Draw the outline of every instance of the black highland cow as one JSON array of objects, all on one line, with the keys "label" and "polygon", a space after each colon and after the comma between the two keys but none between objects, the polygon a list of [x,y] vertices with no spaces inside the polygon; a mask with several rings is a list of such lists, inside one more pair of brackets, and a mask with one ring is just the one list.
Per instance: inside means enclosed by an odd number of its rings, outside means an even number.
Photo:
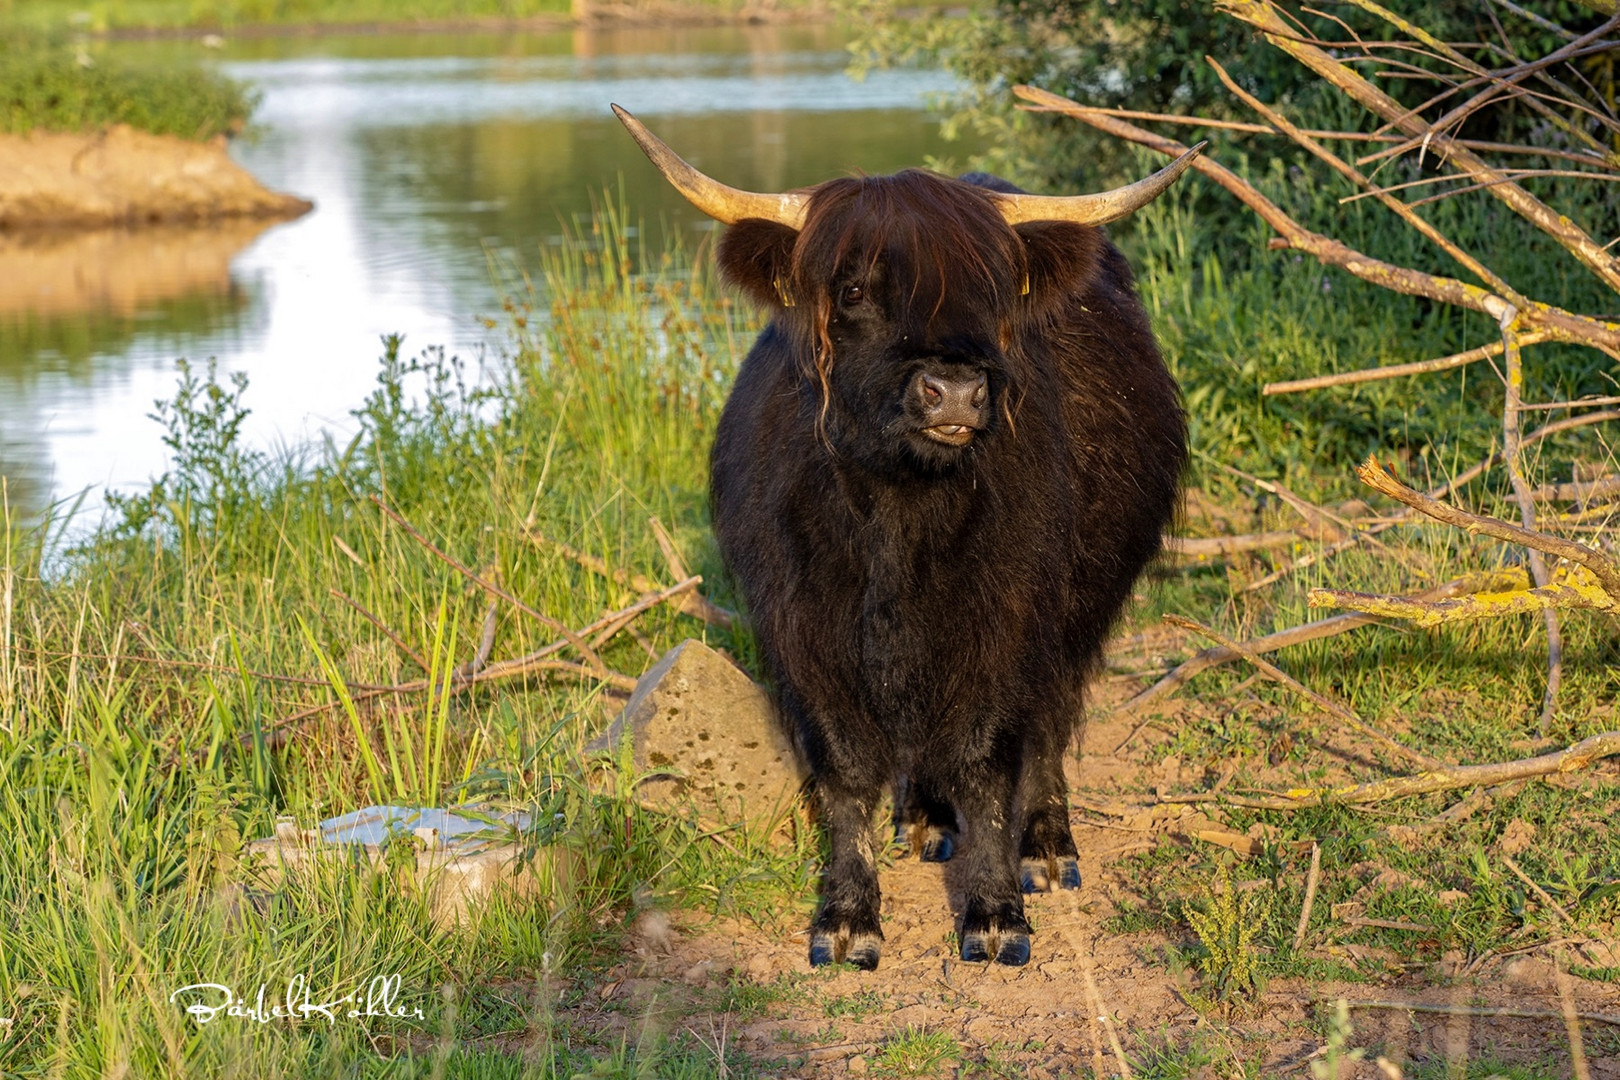
[{"label": "black highland cow", "polygon": [[774,314],[741,368],[719,426],[712,459],[712,511],[723,558],[741,586],[788,728],[812,775],[832,853],[810,942],[810,962],[877,966],[882,938],[872,819],[883,790],[896,787],[897,829],[909,832],[923,859],[944,861],[959,849],[964,903],[959,930],[961,958],[1023,965],[1031,954],[1021,892],[1080,886],[1062,759],[1082,720],[1082,693],[1110,630],[1173,515],[1186,450],[1178,390],[1160,358],[1123,257],[1095,225],[1128,214],[1171,184],[1193,155],[1130,187],[1098,195],[1039,199],[980,173],[955,180],[915,169],[884,177],[834,179],[805,192],[769,196],[730,189],[696,172],[617,106],[615,111],[663,174],[699,208],[729,226],[717,249],[723,275]]}]

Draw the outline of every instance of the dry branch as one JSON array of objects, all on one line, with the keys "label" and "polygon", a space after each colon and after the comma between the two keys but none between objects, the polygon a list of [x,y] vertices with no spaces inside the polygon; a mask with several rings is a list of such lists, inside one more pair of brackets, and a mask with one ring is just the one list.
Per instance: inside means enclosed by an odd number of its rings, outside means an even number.
[{"label": "dry branch", "polygon": [[[1207,153],[1195,159],[1190,167],[1224,187],[1268,223],[1286,241],[1287,245],[1381,287],[1489,314],[1495,320],[1507,309],[1507,301],[1489,290],[1455,279],[1433,275],[1372,258],[1332,238],[1305,229],[1244,179],[1212,160]],[[1528,329],[1545,332],[1546,339],[1593,345],[1620,354],[1620,323],[1584,316],[1538,301],[1520,307],[1520,318]],[[1039,107],[1074,117],[1098,129],[1176,158],[1190,149],[1176,140],[1155,134],[1100,111],[1040,89],[1023,85],[1014,87],[1014,94]]]},{"label": "dry branch", "polygon": [[1611,598],[1620,597],[1620,570],[1604,553],[1576,542],[1466,511],[1414,490],[1403,483],[1391,473],[1373,455],[1356,470],[1359,478],[1370,487],[1403,503],[1436,520],[1462,528],[1471,533],[1479,533],[1574,562],[1588,569]]},{"label": "dry branch", "polygon": [[[1265,384],[1262,389],[1263,396],[1291,393],[1420,374],[1451,370],[1502,354],[1504,346],[1499,342],[1484,346],[1444,357],[1429,360],[1383,366],[1352,371]],[[1547,335],[1537,333],[1521,335],[1521,344],[1527,345],[1547,340]]]},{"label": "dry branch", "polygon": [[1597,761],[1620,754],[1620,730],[1592,736],[1560,751],[1510,762],[1465,766],[1445,766],[1418,774],[1329,789],[1297,789],[1278,796],[1260,797],[1208,793],[1162,796],[1159,802],[1177,804],[1229,803],[1236,806],[1259,809],[1290,810],[1325,805],[1361,806],[1405,797],[1476,786],[1493,786],[1516,780],[1580,771]]},{"label": "dry branch", "polygon": [[[1620,293],[1620,264],[1604,247],[1566,216],[1556,212],[1499,171],[1376,88],[1362,76],[1321,49],[1299,40],[1281,19],[1271,0],[1219,0],[1219,7],[1259,30],[1270,43],[1292,56],[1341,91],[1426,147],[1430,147],[1461,172],[1491,185],[1484,189],[1563,246],[1610,288]],[[1583,39],[1583,43],[1612,30],[1619,20],[1612,20]],[[1573,49],[1573,42],[1536,64],[1546,62]]]},{"label": "dry branch", "polygon": [[[570,640],[565,637],[523,656],[488,664],[475,674],[452,687],[452,692],[462,692],[482,683],[544,672],[555,672],[602,683],[617,690],[629,692],[636,687],[636,679],[613,670],[604,674],[584,665],[552,658],[570,644]],[[577,638],[595,634],[612,625],[627,625],[628,619],[700,585],[702,578],[695,575],[677,584],[642,597],[624,609],[606,615],[571,635]],[[277,721],[268,731],[278,747],[288,730],[307,720],[337,708],[340,703],[334,700],[308,708]],[[352,697],[356,704],[386,695],[405,695],[426,690],[430,685],[426,678],[384,687],[367,687]],[[349,684],[350,689],[357,689],[356,684]]]},{"label": "dry branch", "polygon": [[388,506],[380,496],[372,495],[371,499],[379,509],[431,553],[454,569],[472,584],[508,603],[553,631],[562,634],[564,638],[600,675],[607,676],[610,670],[588,643],[565,624],[531,607],[506,590],[478,574],[439,548],[412,526],[408,520]]},{"label": "dry branch", "polygon": [[1238,653],[1267,677],[1287,687],[1359,732],[1400,755],[1426,768],[1433,769],[1444,767],[1439,761],[1408,747],[1364,721],[1348,707],[1305,686],[1263,658],[1251,648],[1195,621],[1168,614],[1163,617],[1167,622],[1199,633]]},{"label": "dry branch", "polygon": [[395,632],[365,607],[336,588],[331,586],[328,593],[354,610],[392,641],[396,647],[422,671],[430,670],[430,666],[425,659],[404,640],[402,636]]},{"label": "dry branch", "polygon": [[1364,189],[1364,195],[1374,197],[1408,224],[1444,251],[1471,273],[1513,304],[1522,305],[1527,302],[1507,282],[1447,238],[1403,202],[1375,186],[1369,178],[1331,152],[1279,114],[1242,89],[1215,59],[1206,56],[1206,60],[1213,68],[1227,89],[1274,126],[1350,181]]},{"label": "dry branch", "polygon": [[[662,587],[644,575],[622,568],[615,570],[610,568],[605,560],[531,530],[524,533],[525,538],[537,546],[551,546],[579,565],[621,585],[632,588],[643,595],[658,592]],[[733,626],[737,618],[736,613],[713,603],[696,591],[683,595],[680,611],[712,625],[727,629]],[[667,542],[670,548],[664,553],[667,561],[674,552],[674,548],[660,522],[654,530],[662,550]],[[678,581],[689,575],[683,572],[675,574]],[[676,554],[674,563],[679,564],[679,558]]]},{"label": "dry branch", "polygon": [[[1346,1001],[1349,1009],[1392,1010],[1441,1015],[1483,1018],[1560,1019],[1565,1015],[1560,1011],[1513,1008],[1497,1008],[1375,1000],[1371,1001]],[[1620,1027],[1620,1015],[1577,1011],[1576,1016],[1583,1021]]]},{"label": "dry branch", "polygon": [[[1119,706],[1112,715],[1117,717],[1130,714],[1170,694],[1204,671],[1240,658],[1243,654],[1235,649],[1217,645],[1203,650],[1182,663],[1154,684]],[[1377,616],[1359,613],[1334,616],[1253,639],[1245,643],[1250,652],[1261,654],[1339,634],[1360,627],[1379,623]],[[1447,582],[1433,589],[1416,594],[1412,600],[1434,600],[1448,598],[1477,587],[1479,578],[1465,577]],[[1123,742],[1115,753],[1125,748]]]},{"label": "dry branch", "polygon": [[1293,950],[1297,952],[1303,947],[1319,884],[1321,860],[1321,848],[1319,843],[1312,843],[1311,861],[1307,877],[1305,896],[1300,917],[1292,944]]}]

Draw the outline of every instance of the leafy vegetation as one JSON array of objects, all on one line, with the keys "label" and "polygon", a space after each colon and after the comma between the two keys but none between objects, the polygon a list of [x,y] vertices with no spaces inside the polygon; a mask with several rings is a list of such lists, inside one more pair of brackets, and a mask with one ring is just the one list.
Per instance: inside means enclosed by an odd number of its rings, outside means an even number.
[{"label": "leafy vegetation", "polygon": [[[866,37],[856,51],[864,64],[906,63],[924,59],[947,66],[965,79],[969,87],[950,104],[948,124],[975,126],[989,134],[987,167],[1040,189],[1058,192],[1121,178],[1128,159],[1117,144],[1103,138],[1076,140],[1072,120],[1017,112],[1009,88],[1023,82],[1089,105],[1253,121],[1221,84],[1204,57],[1216,57],[1241,86],[1305,126],[1340,124],[1346,116],[1334,93],[1301,66],[1206,0],[983,0],[964,17],[944,16],[915,20],[885,17],[904,5],[895,0],[846,0],[846,7],[860,14]],[[1500,64],[1505,47],[1526,58],[1543,55],[1564,42],[1536,23],[1481,5],[1422,0],[1399,5],[1399,14],[1446,41],[1487,42],[1486,57]],[[1308,6],[1298,14],[1300,32],[1333,41],[1359,33],[1370,41],[1386,37],[1387,28],[1352,3]],[[1507,97],[1474,113],[1464,131],[1470,138],[1506,138],[1534,119],[1522,103]],[[1581,33],[1600,25],[1604,17],[1592,6],[1559,0],[1538,5],[1535,13]],[[1612,101],[1615,71],[1612,57],[1589,60],[1586,74]],[[1380,87],[1407,105],[1417,105],[1425,95],[1393,78]],[[1221,144],[1253,152],[1278,146],[1222,130]],[[1433,63],[1419,51],[1402,55],[1419,68]]]},{"label": "leafy vegetation", "polygon": [[201,66],[147,66],[105,57],[93,57],[64,37],[0,28],[0,133],[22,134],[37,129],[56,131],[88,131],[122,123],[145,131],[199,140],[241,130],[256,104],[254,95],[243,85]]}]

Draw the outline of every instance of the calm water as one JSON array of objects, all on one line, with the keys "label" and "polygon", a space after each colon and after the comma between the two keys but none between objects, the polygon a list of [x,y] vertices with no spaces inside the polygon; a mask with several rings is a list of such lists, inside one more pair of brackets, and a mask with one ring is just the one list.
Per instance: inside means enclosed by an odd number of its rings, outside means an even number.
[{"label": "calm water", "polygon": [[[408,352],[435,345],[496,364],[502,335],[479,320],[501,312],[501,279],[538,264],[538,253],[615,188],[656,247],[667,228],[696,236],[710,226],[660,180],[606,108],[612,100],[632,110],[695,165],[739,187],[776,191],[855,171],[888,172],[933,156],[962,161],[975,147],[943,143],[925,107],[929,95],[950,89],[949,77],[933,72],[881,72],[860,83],[847,78],[841,34],[828,26],[256,40],[231,44],[207,57],[263,92],[255,137],[237,142],[232,154],[268,186],[314,199],[318,209],[295,222],[0,238],[0,471],[25,513],[79,492],[138,487],[166,466],[161,430],[146,414],[175,391],[175,358],[218,358],[222,369],[249,374],[247,439],[265,447],[354,430],[349,413],[373,387],[381,334],[404,333]],[[203,47],[187,42],[117,45],[161,59]]]}]

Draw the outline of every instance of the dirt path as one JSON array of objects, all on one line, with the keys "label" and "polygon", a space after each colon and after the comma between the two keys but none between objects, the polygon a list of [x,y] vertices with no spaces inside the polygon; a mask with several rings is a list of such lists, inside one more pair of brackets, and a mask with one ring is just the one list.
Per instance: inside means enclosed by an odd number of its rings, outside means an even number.
[{"label": "dirt path", "polygon": [[[1173,951],[1193,940],[1155,932],[1122,934],[1104,929],[1119,899],[1133,896],[1121,859],[1157,842],[1125,824],[1099,828],[1097,815],[1077,810],[1073,816],[1085,884],[1081,892],[1032,896],[1027,906],[1034,929],[1032,961],[1021,969],[957,961],[948,868],[903,856],[882,871],[885,947],[879,971],[810,970],[802,927],[770,930],[745,922],[676,913],[667,934],[660,919],[564,1019],[612,1042],[642,1038],[648,1027],[714,1044],[721,1038],[779,1076],[906,1075],[1062,1077],[1117,1074],[1108,1030],[1093,1018],[1106,1011],[1129,1054],[1140,1062],[1161,1047],[1167,1064],[1161,1076],[1274,1076],[1300,1069],[1324,1044],[1319,1001],[1391,999],[1441,1004],[1559,1010],[1552,964],[1538,952],[1495,960],[1460,978],[1455,961],[1404,967],[1370,955],[1368,969],[1384,977],[1356,984],[1272,980],[1254,1005],[1230,1018],[1194,1007],[1196,978]],[[1568,1051],[1562,1021],[1356,1012],[1354,1044],[1379,1045],[1396,1060],[1559,1059]],[[1131,731],[1130,723],[1092,725],[1084,758],[1069,763],[1075,802],[1113,800],[1121,790],[1165,782],[1164,768],[1108,753]],[[1620,1014],[1620,986],[1574,979],[1581,1010]],[[1594,1078],[1620,1078],[1620,1060],[1594,1053],[1589,1067]],[[1345,1077],[1382,1077],[1371,1062],[1348,1066]],[[1089,967],[1098,999],[1086,987]]]}]

